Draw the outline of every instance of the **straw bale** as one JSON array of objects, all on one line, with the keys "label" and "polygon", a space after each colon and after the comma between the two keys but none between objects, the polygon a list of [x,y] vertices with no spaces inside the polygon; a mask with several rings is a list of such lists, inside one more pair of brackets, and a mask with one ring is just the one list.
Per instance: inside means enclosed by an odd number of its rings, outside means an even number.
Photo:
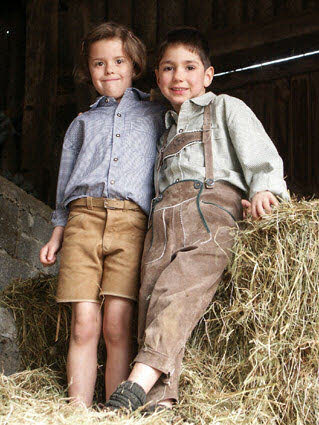
[{"label": "straw bale", "polygon": [[[175,413],[175,423],[245,425],[313,425],[319,422],[319,344],[319,291],[318,287],[319,267],[319,200],[282,203],[271,215],[255,222],[249,221],[237,232],[233,261],[206,315],[196,328],[187,347],[180,384],[181,388],[181,402]],[[42,278],[18,283],[6,290],[2,297],[2,302],[13,310],[18,327],[22,357],[25,367],[42,368],[22,372],[11,377],[0,377],[0,417],[3,423],[72,424],[114,423],[119,424],[169,424],[169,420],[161,415],[144,419],[137,414],[130,418],[96,412],[89,409],[75,409],[65,402],[66,386],[60,375],[64,373],[68,334],[69,311],[63,310],[59,342],[54,343],[57,308],[54,301],[54,279]]]}]

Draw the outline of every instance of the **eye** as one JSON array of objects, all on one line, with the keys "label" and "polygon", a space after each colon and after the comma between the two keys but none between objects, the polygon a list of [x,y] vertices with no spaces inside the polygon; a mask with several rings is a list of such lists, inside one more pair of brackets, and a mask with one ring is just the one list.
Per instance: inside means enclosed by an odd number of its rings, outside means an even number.
[{"label": "eye", "polygon": [[186,69],[190,71],[195,70],[195,66],[191,65],[188,65]]},{"label": "eye", "polygon": [[105,64],[104,63],[103,61],[98,61],[94,63],[94,66],[97,67],[101,67]]},{"label": "eye", "polygon": [[116,62],[118,64],[120,64],[124,62],[124,59],[120,58],[122,59],[117,59]]},{"label": "eye", "polygon": [[174,68],[171,66],[164,66],[162,69],[162,71],[166,72],[164,71],[170,71]]}]

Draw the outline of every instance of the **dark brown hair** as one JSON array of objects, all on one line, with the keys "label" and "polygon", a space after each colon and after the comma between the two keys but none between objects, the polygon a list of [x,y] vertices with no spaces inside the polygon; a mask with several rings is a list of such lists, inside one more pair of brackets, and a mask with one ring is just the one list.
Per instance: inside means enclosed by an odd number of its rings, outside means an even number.
[{"label": "dark brown hair", "polygon": [[200,31],[193,27],[181,27],[171,31],[167,33],[164,39],[160,45],[158,49],[156,64],[157,69],[168,47],[175,45],[175,46],[182,45],[187,47],[193,52],[197,53],[201,60],[204,66],[205,70],[211,65],[210,56],[210,50],[207,41]]},{"label": "dark brown hair", "polygon": [[130,30],[124,26],[113,22],[106,22],[95,27],[90,31],[87,34],[83,40],[81,46],[81,56],[79,65],[75,68],[74,75],[76,82],[91,84],[91,79],[88,64],[89,51],[92,44],[97,41],[105,39],[112,39],[119,38],[123,43],[123,48],[125,52],[129,57],[132,60],[134,72],[133,79],[139,79],[145,71],[146,67],[146,48],[143,42],[137,37]]}]

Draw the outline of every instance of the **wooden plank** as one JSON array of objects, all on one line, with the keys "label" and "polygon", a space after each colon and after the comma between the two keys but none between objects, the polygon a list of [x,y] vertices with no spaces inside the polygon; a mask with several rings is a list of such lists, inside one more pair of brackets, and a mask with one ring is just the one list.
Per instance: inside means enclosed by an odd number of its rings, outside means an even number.
[{"label": "wooden plank", "polygon": [[[285,175],[287,175],[290,169],[289,146],[289,112],[290,90],[289,80],[285,78],[274,81],[272,81],[273,92],[272,101],[272,118],[271,127],[269,131],[270,135],[276,146],[283,160]],[[288,175],[288,184],[290,181],[292,176]]]},{"label": "wooden plank", "polygon": [[198,0],[188,0],[186,4],[185,17],[185,24],[188,25],[193,26],[197,28],[206,36],[212,31],[213,19],[213,8],[214,2],[211,0],[209,0],[198,2]]},{"label": "wooden plank", "polygon": [[136,34],[143,40],[146,45],[149,52],[154,50],[156,46],[157,38],[156,23],[157,25],[157,0],[134,0],[133,17],[133,29]]},{"label": "wooden plank", "polygon": [[185,19],[185,7],[184,9],[185,2],[182,0],[162,0],[158,2],[158,11],[157,26],[158,42],[160,42],[167,32],[175,28],[180,25],[184,25]]},{"label": "wooden plank", "polygon": [[274,42],[319,31],[319,12],[316,10],[310,13],[282,18],[283,17],[276,18],[263,25],[254,23],[246,26],[237,31],[229,31],[229,29],[214,31],[211,35],[211,44],[216,56],[244,49],[248,49],[268,43]]},{"label": "wooden plank", "polygon": [[132,0],[128,0],[114,1],[109,0],[107,3],[107,9],[108,13],[107,16],[108,20],[114,21],[121,24],[131,27],[132,23]]},{"label": "wooden plank", "polygon": [[304,8],[307,9],[318,9],[319,7],[319,5],[318,0],[304,0]]},{"label": "wooden plank", "polygon": [[19,151],[22,115],[23,111],[24,87],[24,78],[23,78],[25,62],[24,54],[25,46],[25,13],[24,6],[20,4],[2,11],[1,20],[1,24],[2,32],[0,40],[0,49],[2,53],[2,64],[0,67],[0,91],[2,94],[0,102],[0,110],[3,111],[10,123],[9,135],[5,142],[1,140],[0,145],[1,153],[0,168],[8,171],[13,174],[19,170],[20,164],[20,158]]},{"label": "wooden plank", "polygon": [[264,1],[266,0],[258,0],[254,3],[255,5],[255,16],[258,21],[263,22],[267,22],[272,19],[273,19],[274,15],[274,1],[272,0]]},{"label": "wooden plank", "polygon": [[300,13],[304,10],[303,4],[303,0],[286,0],[287,7],[288,11],[289,14],[296,15]]},{"label": "wooden plank", "polygon": [[319,196],[319,169],[318,165],[319,155],[319,125],[318,127],[319,119],[319,105],[318,101],[319,97],[319,71],[311,73],[309,77],[310,83],[310,104],[311,112],[309,118],[311,129],[310,127],[311,139],[311,150],[312,148],[311,157],[311,165],[312,187],[312,192],[318,196]]},{"label": "wooden plank", "polygon": [[[85,111],[93,99],[89,95],[88,87],[82,86],[74,85],[73,76],[74,67],[79,63],[80,57],[80,51],[81,41],[91,27],[105,21],[106,11],[106,5],[104,0],[97,0],[93,2],[89,0],[82,0],[75,2],[70,2],[69,8],[59,15],[59,20],[60,24],[59,41],[59,92],[62,96],[71,93],[75,96],[77,111]],[[59,99],[59,104],[63,101]]]},{"label": "wooden plank", "polygon": [[238,51],[220,56],[214,57],[214,64],[218,72],[231,70],[267,61],[293,56],[307,52],[319,50],[319,30],[318,32],[273,43],[269,43],[264,45],[245,50]]},{"label": "wooden plank", "polygon": [[290,130],[289,134],[290,146],[290,175],[293,182],[296,187],[307,193],[311,192],[312,188],[311,175],[311,142],[309,130],[309,124],[310,108],[309,97],[310,93],[309,88],[309,78],[307,74],[298,76],[292,77],[291,82],[290,114]]},{"label": "wooden plank", "polygon": [[47,2],[40,0],[31,0],[27,3],[26,14],[27,20],[26,39],[25,100],[23,122],[23,135],[21,143],[22,168],[25,178],[32,183],[43,201],[47,201],[47,195],[51,185],[55,185],[51,175],[52,146],[54,146],[54,137],[53,132],[55,121],[56,95],[57,91],[58,57],[57,47],[58,35],[58,0]]},{"label": "wooden plank", "polygon": [[225,14],[225,4],[223,0],[214,0],[213,2],[212,15],[212,28],[213,32],[216,30],[222,30],[226,27]]},{"label": "wooden plank", "polygon": [[[252,83],[260,83],[265,81],[276,80],[285,77],[290,77],[297,74],[314,71],[319,69],[319,61],[318,59],[319,55],[315,55],[313,56],[305,57],[291,61],[276,64],[262,68],[255,69],[229,74],[222,76],[218,76],[214,78],[214,86],[216,91],[221,92],[233,89],[237,87],[246,86]],[[218,72],[221,71],[217,69]]]},{"label": "wooden plank", "polygon": [[230,29],[233,28],[239,28],[242,23],[243,19],[244,9],[247,3],[242,1],[244,0],[233,0],[235,1],[225,3],[226,8],[224,18],[226,26]]}]

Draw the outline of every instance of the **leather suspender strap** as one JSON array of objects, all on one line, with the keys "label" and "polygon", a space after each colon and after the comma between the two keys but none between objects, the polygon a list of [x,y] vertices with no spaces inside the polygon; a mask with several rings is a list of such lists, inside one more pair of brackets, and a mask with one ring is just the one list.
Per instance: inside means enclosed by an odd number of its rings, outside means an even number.
[{"label": "leather suspender strap", "polygon": [[[155,169],[155,196],[158,197],[159,193],[159,183],[158,174],[163,162],[164,158],[168,155],[175,153],[180,149],[195,140],[199,140],[200,132],[190,132],[189,134],[183,133],[176,136],[169,146],[167,147],[169,131],[167,129],[163,137],[163,143],[157,158]],[[205,179],[204,183],[206,188],[212,188],[214,184],[213,167],[213,156],[211,136],[211,127],[212,121],[210,104],[204,107],[203,127],[203,131],[201,132],[201,136],[204,149],[205,171]]]},{"label": "leather suspender strap", "polygon": [[212,122],[211,117],[211,110],[210,104],[205,106],[204,110],[203,127],[203,131],[202,140],[204,148],[205,168],[205,184],[206,188],[212,188],[214,184],[213,165],[213,156],[211,136],[212,131],[211,130],[211,126]]}]

